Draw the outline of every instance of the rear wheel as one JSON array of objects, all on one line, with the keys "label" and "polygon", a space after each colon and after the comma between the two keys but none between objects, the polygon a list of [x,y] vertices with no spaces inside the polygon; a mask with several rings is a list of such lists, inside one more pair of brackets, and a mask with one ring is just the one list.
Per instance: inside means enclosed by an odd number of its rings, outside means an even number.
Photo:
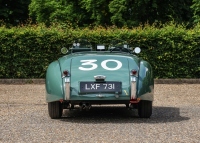
[{"label": "rear wheel", "polygon": [[52,119],[56,119],[61,117],[62,115],[62,111],[63,111],[61,103],[58,101],[54,101],[56,102],[49,102],[48,105],[48,109],[49,115]]},{"label": "rear wheel", "polygon": [[150,118],[150,117],[152,114],[152,101],[148,101],[142,100],[138,103],[138,114],[140,118]]}]

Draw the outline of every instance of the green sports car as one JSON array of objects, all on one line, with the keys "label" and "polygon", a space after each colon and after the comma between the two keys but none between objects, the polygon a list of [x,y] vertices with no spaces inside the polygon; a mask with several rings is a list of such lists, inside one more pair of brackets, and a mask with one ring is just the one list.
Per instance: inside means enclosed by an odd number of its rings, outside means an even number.
[{"label": "green sports car", "polygon": [[48,109],[49,115],[52,119],[59,118],[62,116],[63,109],[73,109],[77,106],[82,110],[90,110],[91,106],[97,104],[97,105],[104,104],[124,104],[126,108],[133,109],[138,109],[138,115],[142,118],[149,118],[152,113],[152,104],[154,97],[154,82],[152,69],[150,64],[137,56],[135,55],[141,52],[139,47],[134,48],[134,50],[125,42],[121,40],[113,40],[107,44],[92,44],[84,39],[77,39],[72,43],[71,48],[62,48],[61,51],[65,55],[49,65],[46,74],[46,100],[48,104]]}]

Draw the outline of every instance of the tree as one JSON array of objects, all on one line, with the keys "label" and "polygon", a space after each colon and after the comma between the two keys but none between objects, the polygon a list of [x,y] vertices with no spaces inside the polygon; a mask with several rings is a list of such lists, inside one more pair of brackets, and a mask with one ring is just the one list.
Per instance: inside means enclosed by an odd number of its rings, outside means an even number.
[{"label": "tree", "polygon": [[193,12],[193,22],[195,23],[199,23],[200,21],[200,1],[198,0],[193,0],[193,6],[192,4],[191,8]]},{"label": "tree", "polygon": [[112,0],[110,4],[109,5],[109,9],[112,14],[111,18],[111,22],[116,25],[122,26],[123,25],[132,26],[136,26],[141,23],[142,24],[147,23],[152,24],[156,22],[167,23],[165,22],[172,21],[172,20],[177,22],[178,23],[186,22],[190,21],[191,17],[191,12],[190,8],[191,2],[190,0],[178,0],[174,1],[164,0]]},{"label": "tree", "polygon": [[128,16],[132,17],[131,16],[131,10],[128,5],[129,1],[130,0],[123,0],[117,1],[119,0],[114,0],[112,1],[111,1],[109,5],[109,9],[112,14],[111,19],[111,23],[116,25],[119,26],[123,26],[128,24],[128,20],[129,20]]},{"label": "tree", "polygon": [[[29,7],[30,12],[30,16],[38,22],[43,22],[48,25],[52,22],[65,22],[63,23],[69,22],[75,25],[82,26],[87,26],[91,24],[104,26],[107,25],[115,25],[120,27],[125,26],[131,27],[136,26],[147,23],[152,24],[156,22],[167,23],[165,22],[174,21],[178,23],[186,23],[191,21],[192,13],[190,7],[192,4],[191,0],[178,0],[174,1],[170,0],[31,0],[31,3]],[[195,1],[200,1],[198,0],[192,0]]]},{"label": "tree", "polygon": [[110,19],[111,13],[109,12],[109,8],[108,6],[111,0],[81,0],[80,5],[81,3],[81,7],[87,11],[87,13],[84,13],[89,17],[88,21],[89,19],[90,24],[101,25],[106,26],[104,25],[109,25],[111,24]]},{"label": "tree", "polygon": [[56,11],[59,7],[58,3],[54,1],[48,0],[31,0],[31,4],[29,6],[29,11],[30,11],[29,15],[32,16],[33,19],[40,23],[44,22],[45,23],[49,23],[51,19],[50,18],[52,13]]},{"label": "tree", "polygon": [[52,22],[69,22],[73,24],[83,25],[86,20],[87,20],[87,16],[85,15],[87,12],[86,10],[82,9],[80,5],[79,0],[32,0],[30,6],[29,4],[30,16],[38,22],[42,22],[48,25]]},{"label": "tree", "polygon": [[13,25],[17,25],[17,24],[25,22],[28,18],[28,5],[30,4],[30,0],[0,0],[0,20],[2,20],[6,23],[12,24]]}]

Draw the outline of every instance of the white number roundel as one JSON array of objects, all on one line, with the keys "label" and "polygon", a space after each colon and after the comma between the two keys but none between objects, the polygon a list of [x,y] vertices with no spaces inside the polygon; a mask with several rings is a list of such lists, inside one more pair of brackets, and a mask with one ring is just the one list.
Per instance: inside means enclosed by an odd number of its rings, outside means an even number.
[{"label": "white number roundel", "polygon": [[[109,70],[117,70],[121,68],[122,67],[122,63],[119,61],[117,60],[110,59],[102,61],[101,65],[104,69]],[[106,63],[107,65],[107,62],[116,62],[117,64],[118,65],[114,68],[111,68],[107,67]]]},{"label": "white number roundel", "polygon": [[[122,63],[120,61],[112,59],[107,59],[109,60],[105,60],[101,62],[102,69],[103,67],[105,70],[109,70],[111,71],[120,69],[122,67]],[[89,60],[80,60],[82,61],[79,61],[83,63],[80,65],[85,66],[90,66],[89,68],[87,67],[88,68],[84,67],[79,67],[80,70],[87,71],[96,69],[98,66],[95,62],[98,60],[92,59]],[[109,62],[113,62],[117,63],[117,66],[113,68],[106,67],[108,66],[106,64]]]}]

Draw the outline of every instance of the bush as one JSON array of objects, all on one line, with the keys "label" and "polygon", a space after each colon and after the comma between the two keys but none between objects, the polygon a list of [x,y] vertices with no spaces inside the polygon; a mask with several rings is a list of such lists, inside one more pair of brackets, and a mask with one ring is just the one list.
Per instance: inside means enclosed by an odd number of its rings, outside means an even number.
[{"label": "bush", "polygon": [[50,27],[46,27],[42,25],[30,25],[18,27],[15,27],[8,29],[4,27],[0,27],[0,54],[1,52],[0,61],[0,78],[44,78],[47,67],[49,63],[57,59],[61,56],[60,49],[63,47],[69,47],[73,40],[77,38],[86,38],[93,42],[100,43],[109,43],[110,39],[116,38],[125,40],[130,43],[134,47],[139,46],[143,50],[139,56],[150,62],[154,70],[154,74],[155,78],[200,78],[200,29],[198,25],[192,29],[187,29],[183,26],[174,24],[163,25],[159,28],[147,25],[144,27],[139,27],[131,29],[125,28],[126,27],[119,29],[113,26],[108,28],[98,27],[92,28],[88,27],[83,29],[79,28],[74,29],[67,25],[56,25],[56,24]]}]

